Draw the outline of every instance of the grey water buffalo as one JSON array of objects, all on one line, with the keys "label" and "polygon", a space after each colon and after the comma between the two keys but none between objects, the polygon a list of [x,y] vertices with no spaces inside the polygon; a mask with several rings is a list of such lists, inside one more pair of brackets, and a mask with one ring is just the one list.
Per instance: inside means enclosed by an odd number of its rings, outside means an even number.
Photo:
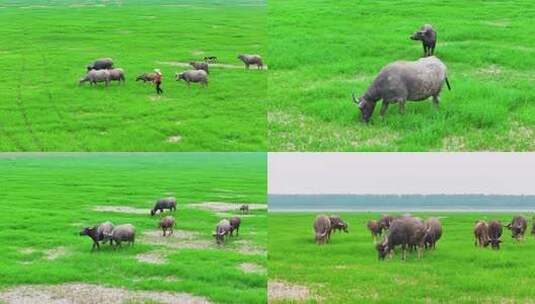
[{"label": "grey water buffalo", "polygon": [[79,84],[83,84],[85,82],[89,82],[91,86],[96,84],[100,82],[104,82],[106,86],[108,86],[110,81],[111,81],[111,76],[109,70],[90,70],[84,77],[79,80]]},{"label": "grey water buffalo", "polygon": [[156,73],[144,73],[136,77],[136,81],[140,81],[140,80],[144,82],[144,83],[149,82],[154,82],[156,75]]},{"label": "grey water buffalo", "polygon": [[161,218],[159,222],[158,227],[162,229],[164,238],[166,236],[166,232],[169,230],[169,235],[172,235],[173,233],[173,229],[175,225],[176,222],[174,217],[172,216],[166,216],[162,218]]},{"label": "grey water buffalo", "polygon": [[229,219],[230,224],[231,228],[230,232],[230,236],[233,236],[233,232],[236,231],[236,236],[240,235],[239,234],[239,230],[241,222],[241,221],[240,217],[236,216],[234,216]]},{"label": "grey water buffalo", "polygon": [[87,65],[87,71],[95,70],[112,69],[113,67],[113,60],[110,58],[103,58],[95,60],[92,64]]},{"label": "grey water buffalo", "polygon": [[313,227],[315,232],[315,242],[319,245],[324,244],[329,241],[331,229],[331,225],[329,217],[325,215],[318,215],[313,223]]},{"label": "grey water buffalo", "polygon": [[436,218],[428,218],[424,223],[425,228],[424,245],[425,249],[434,249],[436,248],[436,244],[441,237],[442,233],[442,226],[440,221]]},{"label": "grey water buffalo", "polygon": [[331,225],[331,232],[342,231],[348,233],[348,224],[339,217],[341,216],[335,215],[330,215],[329,218]]},{"label": "grey water buffalo", "polygon": [[213,234],[214,238],[215,237],[217,245],[218,244],[223,244],[224,242],[224,237],[228,235],[232,229],[230,223],[227,219],[222,219],[217,225],[215,231]]},{"label": "grey water buffalo", "polygon": [[406,260],[406,250],[411,247],[416,247],[418,251],[418,258],[421,258],[424,246],[425,228],[424,223],[419,219],[408,216],[403,216],[393,220],[390,226],[389,233],[386,235],[384,240],[376,245],[379,259],[383,260],[388,254],[392,253],[396,246],[401,246],[401,259]]},{"label": "grey water buffalo", "polygon": [[107,234],[107,235],[110,239],[110,243],[115,243],[115,248],[120,247],[121,247],[122,242],[128,242],[130,246],[133,246],[135,241],[135,229],[133,225],[129,224],[122,224],[124,225],[119,225],[114,227],[111,233]]},{"label": "grey water buffalo", "polygon": [[248,214],[249,212],[249,205],[245,204],[244,204],[240,206],[240,210],[242,214]]},{"label": "grey water buffalo", "polygon": [[502,234],[502,225],[499,221],[493,220],[489,222],[488,227],[488,243],[492,245],[490,246],[494,249],[500,249],[500,245],[501,241],[500,239]]},{"label": "grey water buffalo", "polygon": [[379,235],[381,235],[381,230],[379,224],[376,220],[369,220],[367,224],[367,227],[370,232],[372,236],[373,240],[376,240]]},{"label": "grey water buffalo", "polygon": [[205,70],[189,70],[181,73],[176,73],[176,81],[184,80],[188,86],[189,88],[191,84],[192,83],[199,83],[203,86],[207,86],[208,84],[208,76]]},{"label": "grey water buffalo", "polygon": [[519,241],[520,240],[524,238],[524,234],[527,228],[527,221],[525,217],[521,216],[514,216],[511,222],[507,226],[506,224],[507,229],[511,230],[512,234],[512,238],[513,238]]},{"label": "grey water buffalo", "polygon": [[419,31],[414,32],[410,37],[411,41],[412,40],[422,41],[422,43],[424,54],[423,56],[431,56],[434,54],[434,50],[436,45],[437,35],[433,28],[431,24],[426,24],[421,27]]},{"label": "grey water buffalo", "polygon": [[190,62],[190,65],[196,70],[204,70],[208,75],[209,73],[209,66],[207,62]]},{"label": "grey water buffalo", "polygon": [[481,247],[485,247],[488,245],[489,241],[488,230],[488,223],[482,220],[479,220],[475,222],[474,231],[474,239],[475,237],[474,245],[477,246]]},{"label": "grey water buffalo", "polygon": [[245,65],[246,68],[249,69],[249,66],[252,65],[256,65],[258,69],[262,69],[264,65],[262,60],[261,56],[257,55],[241,54],[237,57],[237,58],[241,60]]},{"label": "grey water buffalo", "polygon": [[382,215],[379,221],[378,220],[379,234],[382,234],[383,232],[384,231],[389,230],[390,226],[390,225],[394,219],[394,217],[390,215]]},{"label": "grey water buffalo", "polygon": [[154,206],[150,211],[151,216],[155,215],[159,210],[161,214],[165,209],[169,209],[171,211],[176,211],[176,207],[177,203],[176,198],[172,197],[166,197],[168,198],[164,198],[157,200]]},{"label": "grey water buffalo", "polygon": [[120,84],[121,82],[125,83],[125,77],[124,70],[120,68],[115,68],[117,69],[110,69],[108,70],[110,74],[110,81],[118,81]]},{"label": "grey water buffalo", "polygon": [[106,241],[110,240],[110,244],[111,246],[111,241],[108,236],[114,228],[114,225],[108,221],[92,227],[86,227],[80,231],[80,236],[89,236],[93,241],[92,251],[96,248],[100,249],[100,241],[106,242]]},{"label": "grey water buffalo", "polygon": [[399,103],[399,112],[404,113],[405,105],[406,101],[418,101],[425,100],[431,97],[436,108],[439,106],[440,95],[444,82],[451,90],[447,76],[447,69],[443,62],[436,57],[432,56],[410,62],[404,61],[397,61],[386,66],[382,69],[364,94],[357,99],[354,93],[351,97],[361,111],[361,120],[368,123],[374,111],[377,102],[382,99],[382,104],[380,112],[381,119],[383,119],[389,105],[395,103]]}]

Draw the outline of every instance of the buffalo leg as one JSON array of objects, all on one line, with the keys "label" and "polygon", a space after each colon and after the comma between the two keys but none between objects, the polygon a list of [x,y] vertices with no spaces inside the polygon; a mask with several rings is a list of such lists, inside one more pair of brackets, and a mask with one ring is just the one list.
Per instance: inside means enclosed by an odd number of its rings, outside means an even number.
[{"label": "buffalo leg", "polygon": [[385,112],[387,111],[389,104],[389,102],[388,102],[384,100],[383,100],[380,112],[380,115],[381,119],[384,119]]},{"label": "buffalo leg", "polygon": [[432,98],[434,106],[438,109],[439,107],[439,103],[440,99],[439,95],[434,95]]},{"label": "buffalo leg", "polygon": [[400,114],[404,114],[405,112],[405,102],[407,101],[403,100],[399,100],[398,103],[399,101],[399,110]]}]

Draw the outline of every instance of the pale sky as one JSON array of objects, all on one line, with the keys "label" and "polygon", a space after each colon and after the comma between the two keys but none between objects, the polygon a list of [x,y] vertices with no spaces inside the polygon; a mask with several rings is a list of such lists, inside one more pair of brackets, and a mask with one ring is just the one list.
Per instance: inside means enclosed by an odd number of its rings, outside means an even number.
[{"label": "pale sky", "polygon": [[474,194],[535,195],[535,153],[268,153],[268,167],[269,173],[268,194]]}]

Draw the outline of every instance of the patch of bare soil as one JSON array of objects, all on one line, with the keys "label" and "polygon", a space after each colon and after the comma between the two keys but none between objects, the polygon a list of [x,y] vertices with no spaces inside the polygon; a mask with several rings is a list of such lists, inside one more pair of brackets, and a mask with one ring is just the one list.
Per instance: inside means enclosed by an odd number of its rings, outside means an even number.
[{"label": "patch of bare soil", "polygon": [[[234,64],[214,63],[210,63],[208,68],[217,68],[238,69],[246,69],[244,64]],[[166,61],[168,62],[157,62],[157,64],[169,65],[173,66],[184,67],[191,67],[189,63],[190,62],[188,62]],[[257,66],[250,66],[250,70],[257,70]],[[267,70],[268,69],[268,65],[264,65],[262,69]]]},{"label": "patch of bare soil", "polygon": [[67,255],[68,253],[65,247],[57,247],[55,248],[49,249],[44,251],[44,258],[51,261],[63,256]]},{"label": "patch of bare soil", "polygon": [[477,73],[482,75],[494,77],[499,75],[502,74],[502,69],[497,65],[493,64],[486,67],[482,68],[480,68],[477,72]]},{"label": "patch of bare soil", "polygon": [[138,214],[150,214],[150,210],[149,209],[139,208],[130,207],[118,206],[97,206],[92,210],[100,212],[117,212],[121,213]]},{"label": "patch of bare soil", "polygon": [[[239,207],[244,204],[242,203],[233,203],[213,202],[207,202],[203,203],[189,204],[188,207],[204,209],[212,211],[221,212],[235,211],[240,212]],[[267,205],[263,204],[246,204],[248,205],[250,210],[255,209],[267,209]]]},{"label": "patch of bare soil", "polygon": [[252,263],[243,263],[239,265],[239,269],[244,272],[249,273],[265,273],[266,271],[266,269],[260,265]]},{"label": "patch of bare soil", "polygon": [[8,304],[31,304],[35,303],[44,304],[101,304],[152,301],[169,304],[203,304],[210,303],[207,299],[186,293],[180,293],[130,290],[122,288],[114,288],[91,284],[77,283],[69,283],[58,285],[21,285],[5,290],[0,293],[0,300]]},{"label": "patch of bare soil", "polygon": [[151,252],[147,253],[137,254],[136,259],[140,262],[152,264],[164,264],[167,262],[164,254],[157,252]]},{"label": "patch of bare soil", "polygon": [[247,255],[262,255],[267,256],[267,251],[265,248],[256,246],[249,241],[245,240],[238,240],[231,242],[234,246],[237,246],[236,249],[237,252]]},{"label": "patch of bare soil", "polygon": [[311,298],[310,292],[308,288],[304,286],[293,284],[287,282],[279,281],[271,281],[271,279],[268,283],[268,303],[272,303],[275,301],[290,301],[303,302]]},{"label": "patch of bare soil", "polygon": [[176,143],[180,141],[181,141],[182,137],[179,135],[174,135],[169,137],[168,136],[167,142],[172,143]]},{"label": "patch of bare soil", "polygon": [[158,276],[154,276],[152,277],[135,277],[131,279],[134,282],[143,282],[149,280],[162,281],[171,283],[181,281],[181,279],[180,279],[175,276],[168,276],[164,277]]},{"label": "patch of bare soil", "polygon": [[27,247],[23,248],[19,248],[18,251],[19,253],[26,254],[31,254],[35,252],[36,250],[34,248],[30,247]]}]

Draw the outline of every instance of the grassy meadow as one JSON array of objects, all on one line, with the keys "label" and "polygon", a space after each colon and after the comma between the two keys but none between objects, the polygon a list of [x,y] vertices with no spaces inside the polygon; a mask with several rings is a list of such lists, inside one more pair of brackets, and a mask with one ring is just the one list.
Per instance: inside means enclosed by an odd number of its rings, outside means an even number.
[{"label": "grassy meadow", "polygon": [[[24,154],[0,154],[0,179],[2,183],[0,194],[0,303],[4,291],[19,285],[36,284],[52,285],[75,282],[146,291],[185,293],[204,298],[212,303],[266,303],[266,275],[267,209],[253,209],[251,215],[243,215],[239,238],[233,238],[222,247],[217,247],[212,236],[216,223],[223,217],[240,213],[232,210],[223,212],[194,207],[204,202],[225,202],[238,206],[242,203],[266,204],[266,156],[262,153],[231,154],[225,153],[85,154]],[[107,220],[117,224],[132,223],[136,228],[136,242],[134,246],[114,250],[105,244],[100,251],[91,252],[92,239],[78,234],[82,227],[96,224]],[[159,216],[150,217],[149,211],[157,198],[172,195],[177,198],[178,207],[174,215],[178,222],[174,236],[164,239],[157,227]],[[97,206],[132,208],[122,212],[98,211]],[[243,263],[255,265],[261,272],[247,272],[239,269]],[[139,256],[147,258],[148,262],[138,260]],[[150,257],[158,259],[151,263]]]},{"label": "grassy meadow", "polygon": [[535,292],[532,287],[535,282],[533,275],[535,271],[535,241],[531,235],[531,215],[525,241],[518,243],[512,240],[510,230],[504,229],[501,249],[496,251],[474,247],[473,226],[476,219],[500,219],[503,225],[511,220],[512,214],[487,214],[465,213],[415,214],[421,217],[442,216],[443,235],[434,252],[426,252],[422,260],[418,260],[415,253],[409,254],[407,261],[401,261],[398,253],[391,260],[379,261],[371,236],[366,227],[368,219],[379,219],[380,213],[344,213],[340,214],[349,224],[349,233],[333,234],[329,244],[322,246],[315,245],[312,224],[316,215],[311,213],[270,213],[268,249],[269,281],[279,281],[310,289],[306,303],[492,303],[534,303]]},{"label": "grassy meadow", "polygon": [[[267,71],[246,70],[236,56],[241,53],[264,54],[266,47],[266,10],[264,2],[255,0],[211,1],[135,0],[129,1],[79,0],[73,1],[13,0],[0,3],[0,151],[266,151],[266,111],[265,106]],[[85,75],[85,66],[94,60],[102,57],[112,57],[115,66],[125,69],[126,85],[120,85],[114,82],[107,88],[102,83],[98,87],[78,86],[78,80]],[[211,66],[208,88],[202,88],[196,83],[189,90],[184,82],[175,82],[175,73],[190,69],[186,64],[194,60],[202,60],[206,56],[217,56],[221,66]],[[158,99],[153,85],[134,82],[136,77],[145,72],[151,72],[159,67],[163,74],[163,96]]]},{"label": "grassy meadow", "polygon": [[[455,1],[378,1],[272,0],[268,7],[268,28],[270,73],[268,81],[269,103],[268,115],[269,151],[416,151],[535,150],[535,76],[533,68],[535,64],[535,29],[531,24],[535,16],[535,2],[523,0],[507,1],[473,1],[460,3]],[[437,32],[437,46],[434,53],[447,65],[451,90],[443,89],[440,108],[437,112],[430,101],[407,103],[405,115],[399,114],[397,105],[391,106],[382,121],[378,118],[379,103],[368,126],[359,121],[360,112],[351,99],[352,91],[358,96],[364,93],[383,66],[397,60],[417,60],[423,53],[421,43],[408,38],[425,23],[431,23]]]}]

